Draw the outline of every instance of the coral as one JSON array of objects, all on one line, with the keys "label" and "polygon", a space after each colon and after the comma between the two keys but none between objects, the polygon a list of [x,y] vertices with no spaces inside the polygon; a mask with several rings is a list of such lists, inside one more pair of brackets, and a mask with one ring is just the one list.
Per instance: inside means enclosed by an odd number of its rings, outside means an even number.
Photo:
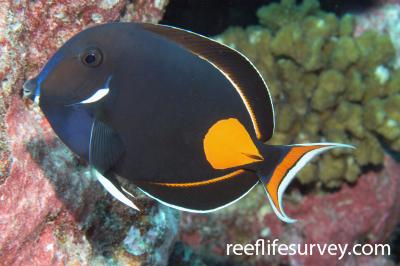
[{"label": "coral", "polygon": [[257,11],[257,15],[260,20],[260,24],[270,28],[275,31],[290,23],[297,23],[304,18],[307,14],[312,13],[319,10],[319,2],[315,0],[307,1],[301,6],[297,6],[295,0],[282,0],[280,4],[275,3],[262,7]]},{"label": "coral", "polygon": [[[1,82],[0,103],[0,249],[1,265],[137,265],[155,262],[162,265],[167,263],[170,250],[174,245],[179,223],[176,212],[159,206],[152,201],[140,196],[135,198],[142,211],[137,212],[128,208],[112,198],[91,176],[88,167],[71,153],[54,134],[38,107],[23,102],[20,95],[22,84],[27,78],[36,75],[51,54],[71,36],[91,24],[118,20],[123,12],[123,20],[136,19],[157,22],[161,17],[167,1],[131,1],[128,6],[126,1],[114,0],[72,1],[2,1],[0,8],[0,78]],[[132,242],[131,232],[135,229],[139,230],[144,242],[144,251],[140,256],[128,246],[124,245],[126,238]],[[137,195],[133,187],[129,188]],[[154,234],[158,236],[154,242]]]},{"label": "coral", "polygon": [[311,257],[298,255],[292,256],[267,255],[249,256],[226,256],[226,245],[236,243],[254,243],[259,238],[272,241],[279,238],[279,243],[294,244],[326,243],[347,244],[361,243],[380,244],[387,243],[389,237],[400,220],[400,181],[399,177],[400,167],[393,159],[387,156],[384,160],[384,169],[379,172],[370,172],[362,176],[355,186],[344,185],[340,190],[333,193],[321,195],[309,195],[305,197],[298,193],[285,202],[285,208],[289,216],[299,220],[293,224],[286,224],[279,221],[271,211],[265,198],[265,192],[259,187],[235,205],[215,213],[205,214],[183,214],[181,226],[181,240],[186,247],[187,257],[180,253],[171,255],[176,259],[187,260],[202,260],[211,259],[213,255],[224,261],[223,265],[389,265],[393,265],[387,257],[377,256],[356,256],[347,254],[339,261],[334,257],[326,254],[322,256],[314,253]]},{"label": "coral", "polygon": [[277,116],[277,129],[270,143],[281,144],[328,141],[352,144],[358,148],[355,152],[347,150],[336,150],[319,158],[311,166],[307,166],[299,175],[300,183],[322,185],[326,188],[336,188],[341,186],[344,181],[355,182],[362,168],[369,165],[383,165],[383,150],[380,142],[384,143],[393,150],[400,151],[400,118],[397,111],[400,107],[400,81],[399,72],[392,65],[396,52],[389,35],[366,29],[362,34],[354,37],[358,19],[349,14],[339,18],[334,15],[320,10],[318,0],[305,0],[300,6],[291,0],[282,0],[281,3],[274,3],[260,8],[257,13],[261,25],[242,29],[237,26],[214,38],[242,52],[251,59],[264,77],[273,97]]},{"label": "coral", "polygon": [[387,33],[390,37],[396,50],[397,55],[394,59],[394,64],[397,69],[400,65],[400,44],[399,40],[400,32],[400,4],[398,0],[381,0],[383,5],[379,5],[378,4],[376,8],[372,8],[362,13],[357,15],[356,22],[355,35],[359,36],[366,31],[372,29],[375,31],[382,33]]},{"label": "coral", "polygon": [[317,87],[314,92],[311,99],[311,107],[320,112],[327,110],[337,105],[338,97],[342,94],[345,89],[345,79],[342,73],[336,70],[332,70],[327,70],[321,73],[318,83]]}]

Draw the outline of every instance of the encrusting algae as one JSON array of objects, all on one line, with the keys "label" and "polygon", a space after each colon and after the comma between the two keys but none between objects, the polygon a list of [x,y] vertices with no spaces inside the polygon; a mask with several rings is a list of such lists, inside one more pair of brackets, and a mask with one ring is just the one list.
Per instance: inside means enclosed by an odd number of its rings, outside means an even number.
[{"label": "encrusting algae", "polygon": [[303,184],[321,184],[327,188],[338,188],[344,181],[354,182],[360,174],[362,167],[373,165],[381,165],[383,161],[383,149],[381,143],[385,143],[391,150],[400,151],[400,77],[400,71],[393,68],[391,63],[395,57],[395,51],[389,35],[367,30],[360,36],[354,37],[355,20],[349,13],[340,18],[333,14],[322,11],[319,6],[319,2],[315,0],[306,0],[300,5],[296,5],[295,0],[282,0],[281,3],[274,3],[260,8],[257,13],[260,25],[246,28],[232,27],[215,39],[236,49],[246,55],[256,66],[266,81],[272,94],[276,110],[277,128],[270,143],[277,144],[327,141],[352,144],[358,148],[354,151],[343,149],[327,154],[305,167],[299,174],[299,181]]}]

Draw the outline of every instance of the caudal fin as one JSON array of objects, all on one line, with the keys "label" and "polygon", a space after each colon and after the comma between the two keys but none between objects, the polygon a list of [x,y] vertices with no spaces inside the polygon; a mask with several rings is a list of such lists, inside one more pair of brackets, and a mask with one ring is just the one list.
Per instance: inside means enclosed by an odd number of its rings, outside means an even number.
[{"label": "caudal fin", "polygon": [[277,216],[283,221],[290,223],[297,221],[289,217],[284,212],[282,200],[284,192],[295,176],[303,167],[308,162],[315,156],[325,151],[335,148],[354,148],[353,146],[344,144],[332,143],[312,143],[310,144],[301,144],[286,146],[272,146],[266,145],[262,152],[265,159],[266,158],[275,157],[275,163],[271,163],[271,161],[263,167],[260,168],[257,172],[273,209]]}]

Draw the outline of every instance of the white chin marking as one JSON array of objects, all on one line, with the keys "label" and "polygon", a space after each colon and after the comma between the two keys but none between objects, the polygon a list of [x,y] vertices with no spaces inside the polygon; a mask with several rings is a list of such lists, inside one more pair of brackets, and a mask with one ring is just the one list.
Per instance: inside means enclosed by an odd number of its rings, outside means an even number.
[{"label": "white chin marking", "polygon": [[104,97],[109,93],[109,88],[103,88],[98,90],[90,97],[85,100],[84,100],[79,103],[83,104],[86,104],[96,102],[103,98]]},{"label": "white chin marking", "polygon": [[136,210],[140,211],[138,207],[121,192],[118,188],[114,186],[114,184],[105,177],[98,172],[97,170],[93,169],[94,174],[98,180],[110,194],[121,202],[130,207]]},{"label": "white chin marking", "polygon": [[40,96],[38,95],[34,97],[34,103],[38,105],[39,105],[40,100]]}]

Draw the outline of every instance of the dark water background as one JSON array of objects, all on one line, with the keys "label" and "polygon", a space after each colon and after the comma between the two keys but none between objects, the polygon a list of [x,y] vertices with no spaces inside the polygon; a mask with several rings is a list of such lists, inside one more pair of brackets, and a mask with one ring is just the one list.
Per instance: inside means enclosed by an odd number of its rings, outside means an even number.
[{"label": "dark water background", "polygon": [[[205,35],[216,35],[221,33],[230,26],[245,26],[258,24],[258,20],[256,16],[256,10],[262,6],[275,2],[281,2],[278,0],[170,0],[169,4],[163,19],[160,23],[183,28]],[[355,13],[362,12],[378,4],[378,0],[320,0],[321,9],[327,11],[335,13],[339,16],[348,12]],[[303,2],[297,0],[298,3]]]}]

